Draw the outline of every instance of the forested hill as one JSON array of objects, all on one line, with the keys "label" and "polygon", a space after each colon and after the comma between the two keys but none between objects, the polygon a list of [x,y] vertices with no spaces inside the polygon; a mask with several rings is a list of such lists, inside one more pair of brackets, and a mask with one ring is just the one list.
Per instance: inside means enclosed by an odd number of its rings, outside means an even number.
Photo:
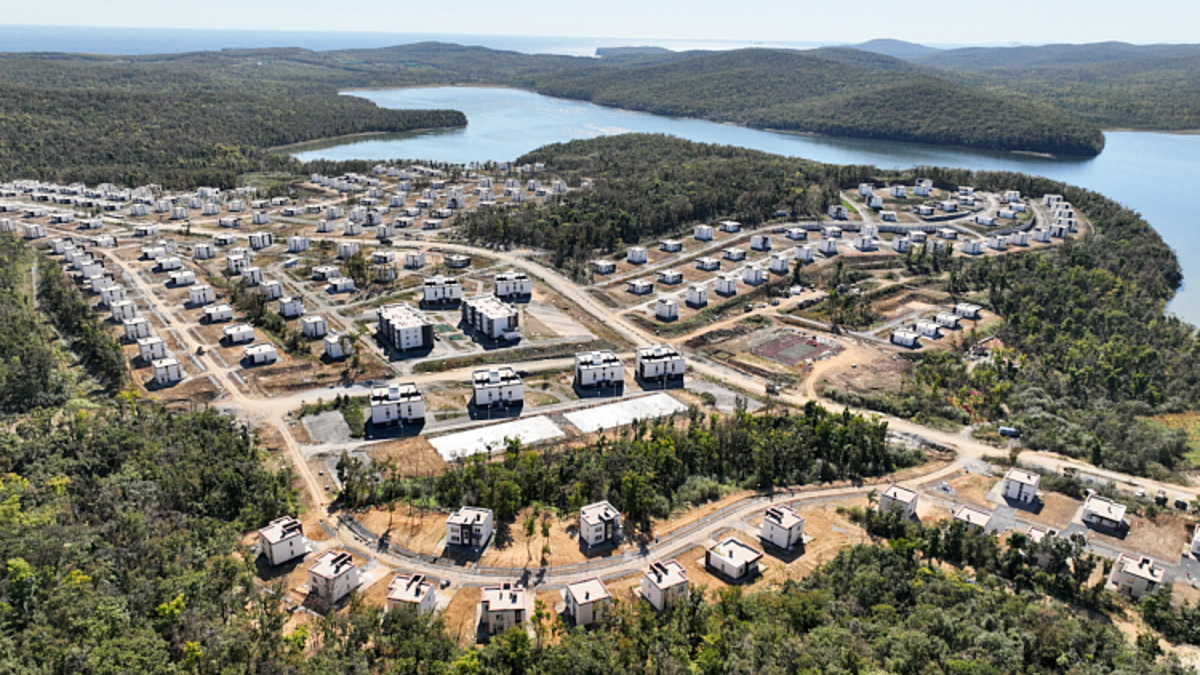
[{"label": "forested hill", "polygon": [[140,184],[153,181],[173,188],[203,184],[232,188],[239,174],[254,171],[297,168],[290,158],[265,151],[269,147],[348,134],[466,125],[462,112],[441,110],[387,110],[363,99],[342,95],[324,78],[335,79],[333,70],[309,67],[307,78],[299,61],[288,61],[287,68],[252,65],[272,60],[262,54],[236,56],[204,53],[175,57],[118,58],[56,55],[12,56],[0,58],[0,176],[36,178],[68,182]]},{"label": "forested hill", "polygon": [[1048,45],[1036,47],[976,48],[942,51],[913,58],[914,63],[938,69],[941,75],[964,84],[1031,96],[1107,128],[1131,128],[1151,130],[1200,130],[1200,45],[1138,45],[1110,42],[1079,45]]},{"label": "forested hill", "polygon": [[[871,67],[815,54],[783,50],[749,49],[703,55],[666,63],[618,69],[594,69],[538,77],[533,88],[544,94],[666,115],[694,117],[757,127],[854,137],[909,141],[1001,150],[1015,150],[1086,156],[1098,154],[1105,142],[1098,127],[1024,96],[1003,96],[971,88],[901,66]],[[885,61],[891,57],[872,55],[872,60]]]}]

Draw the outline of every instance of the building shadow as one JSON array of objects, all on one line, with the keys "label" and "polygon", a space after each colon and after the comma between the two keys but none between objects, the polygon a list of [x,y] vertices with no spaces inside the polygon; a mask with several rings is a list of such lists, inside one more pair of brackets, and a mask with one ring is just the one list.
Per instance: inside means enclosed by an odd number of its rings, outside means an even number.
[{"label": "building shadow", "polygon": [[619,398],[624,395],[625,385],[623,381],[614,383],[607,383],[596,386],[584,386],[577,383],[573,383],[573,390],[580,399],[592,399]]},{"label": "building shadow", "polygon": [[512,419],[520,417],[523,411],[524,403],[520,402],[508,405],[479,406],[473,401],[468,404],[468,417],[472,420],[493,420]]},{"label": "building shadow", "polygon": [[399,439],[410,438],[421,435],[426,425],[426,421],[423,417],[421,420],[404,423],[398,423],[382,425],[378,425],[368,421],[365,432],[366,438],[377,440]]}]

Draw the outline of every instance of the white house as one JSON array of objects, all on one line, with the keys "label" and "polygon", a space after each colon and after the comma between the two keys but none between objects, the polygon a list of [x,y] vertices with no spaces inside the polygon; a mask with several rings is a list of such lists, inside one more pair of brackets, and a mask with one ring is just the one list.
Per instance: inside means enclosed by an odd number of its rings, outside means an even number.
[{"label": "white house", "polygon": [[904,516],[910,518],[915,516],[919,500],[918,493],[900,485],[892,484],[880,495],[878,504],[879,512],[884,513],[897,509]]},{"label": "white house", "polygon": [[943,239],[950,240],[955,240],[958,236],[958,231],[952,228],[947,227],[943,228],[939,228],[937,231],[937,235]]},{"label": "white house", "polygon": [[242,270],[242,276],[246,285],[250,287],[258,286],[264,280],[264,276],[262,268],[255,266],[250,266]]},{"label": "white house", "polygon": [[371,259],[372,264],[379,265],[389,265],[395,263],[396,259],[396,254],[394,251],[376,250],[372,252]]},{"label": "white house", "polygon": [[844,220],[848,218],[848,212],[846,207],[842,205],[832,205],[828,207],[827,213],[828,217],[838,220]]},{"label": "white house", "polygon": [[854,240],[854,247],[860,251],[867,252],[876,250],[876,241],[874,237],[864,234],[858,234]]},{"label": "white house", "polygon": [[693,284],[688,287],[686,294],[686,303],[692,307],[701,307],[707,305],[708,299],[708,290],[706,286],[702,284]]},{"label": "white house", "polygon": [[871,195],[867,197],[867,206],[870,208],[878,209],[882,208],[883,204],[883,198],[877,195]]},{"label": "white house", "polygon": [[227,257],[226,261],[228,271],[234,274],[239,274],[247,268],[252,266],[252,262],[247,256],[230,253]]},{"label": "white house", "polygon": [[935,210],[933,206],[924,204],[913,206],[912,212],[921,217],[929,217],[934,215]]},{"label": "white house", "polygon": [[499,298],[528,297],[532,295],[532,281],[525,272],[513,269],[501,273],[497,273],[494,277],[494,295]]},{"label": "white house", "polygon": [[138,314],[136,306],[134,302],[130,300],[122,300],[111,303],[111,315],[114,321],[118,322],[134,318]]},{"label": "white house", "polygon": [[343,232],[344,236],[356,236],[361,234],[363,230],[363,226],[361,222],[348,220],[343,227]]},{"label": "white house", "polygon": [[322,281],[326,281],[340,275],[340,268],[334,265],[319,265],[313,267],[311,271],[312,277],[313,280]]},{"label": "white house", "polygon": [[737,273],[731,273],[719,275],[715,283],[715,289],[716,293],[726,296],[737,295],[737,287],[740,279]]},{"label": "white house", "polygon": [[380,307],[377,311],[377,330],[380,337],[400,351],[432,347],[433,343],[433,325],[418,311],[403,303],[395,303]]},{"label": "white house", "polygon": [[714,271],[720,269],[720,260],[712,257],[702,257],[697,259],[696,264],[696,268],[705,271]]},{"label": "white house", "polygon": [[627,262],[631,264],[643,264],[647,262],[648,258],[648,252],[644,247],[637,246],[627,249]]},{"label": "white house", "polygon": [[349,277],[336,277],[329,280],[327,289],[329,293],[335,293],[352,292],[356,289],[354,280]]},{"label": "white house", "polygon": [[472,375],[473,401],[477,407],[489,407],[497,404],[507,406],[511,404],[523,404],[524,386],[521,377],[510,367],[505,366],[497,368],[476,370]]},{"label": "white house", "polygon": [[507,583],[496,586],[483,588],[480,606],[480,624],[487,634],[494,635],[523,624],[530,616],[529,605],[526,589]]},{"label": "white house", "polygon": [[307,574],[309,589],[318,599],[328,605],[333,605],[346,596],[359,585],[359,570],[349,552],[333,549],[320,555],[309,569]]},{"label": "white house", "polygon": [[181,366],[178,360],[173,357],[166,357],[152,362],[153,381],[157,384],[162,385],[166,385],[183,379],[183,374]]},{"label": "white house", "polygon": [[437,595],[434,583],[422,574],[405,575],[399,574],[393,578],[387,589],[386,607],[389,612],[402,607],[412,607],[418,616],[431,613],[436,609],[437,601]]},{"label": "white house", "polygon": [[197,280],[194,272],[190,270],[181,270],[172,272],[169,275],[171,285],[175,287],[189,286],[195,284]]},{"label": "white house", "polygon": [[896,211],[888,210],[880,211],[880,217],[881,221],[886,222],[898,222],[898,215]]},{"label": "white house", "polygon": [[771,250],[771,241],[769,235],[752,235],[750,241],[750,246],[752,250],[759,251],[767,251]]},{"label": "white house", "polygon": [[328,325],[326,320],[323,316],[317,315],[308,315],[301,318],[301,332],[304,337],[313,338],[322,338],[328,331]]},{"label": "white house", "polygon": [[684,567],[675,560],[653,562],[643,574],[638,594],[659,612],[673,606],[690,595],[687,573]]},{"label": "white house", "polygon": [[815,257],[815,248],[810,245],[805,245],[803,246],[796,246],[793,250],[793,256],[798,262],[805,263],[810,263],[814,261]]},{"label": "white house", "polygon": [[409,251],[405,253],[405,267],[409,269],[418,269],[424,267],[426,264],[426,254],[422,251]]},{"label": "white house", "polygon": [[619,541],[622,535],[622,518],[620,512],[607,501],[602,501],[582,507],[580,512],[579,531],[579,536],[589,547],[593,547]]},{"label": "white house", "polygon": [[134,237],[154,237],[158,236],[159,230],[158,225],[152,224],[143,224],[134,226]]},{"label": "white house", "polygon": [[974,196],[974,187],[968,186],[958,186],[957,191],[958,195],[963,196]]},{"label": "white house", "polygon": [[39,223],[27,223],[23,225],[24,239],[38,239],[46,237],[46,225]]},{"label": "white house", "polygon": [[982,307],[978,305],[964,302],[955,304],[954,313],[960,317],[970,319],[979,319]]},{"label": "white house", "polygon": [[493,533],[494,525],[492,510],[478,507],[464,506],[446,518],[446,545],[480,548],[488,543]]},{"label": "white house", "polygon": [[975,222],[980,225],[991,227],[995,226],[997,223],[997,219],[994,217],[982,215],[977,215],[975,218]]},{"label": "white house", "polygon": [[1043,195],[1043,203],[1047,206],[1052,206],[1058,203],[1063,201],[1063,196],[1059,194],[1050,194],[1048,193]]},{"label": "white house", "polygon": [[727,260],[733,261],[735,262],[744,260],[746,257],[746,253],[743,249],[736,247],[731,247],[723,250],[723,257]]},{"label": "white house", "polygon": [[168,354],[166,343],[161,337],[153,335],[148,337],[138,339],[137,344],[139,352],[139,356],[143,363],[148,363],[155,360],[166,358]]},{"label": "white house", "polygon": [[280,281],[274,280],[265,280],[258,286],[258,292],[267,300],[277,300],[283,296],[283,287]]},{"label": "white house", "polygon": [[1120,530],[1125,526],[1124,519],[1126,507],[1096,494],[1091,494],[1085,502],[1083,508],[1082,521],[1086,524],[1112,530]]},{"label": "white house", "polygon": [[762,553],[735,537],[729,537],[707,549],[705,556],[705,563],[707,568],[734,580],[739,580],[752,577],[758,572],[758,562],[763,557]]},{"label": "white house", "polygon": [[325,356],[332,360],[344,358],[348,349],[348,340],[336,333],[330,333],[324,337],[324,352]]},{"label": "white house", "polygon": [[567,586],[563,594],[566,605],[565,610],[566,615],[573,621],[576,626],[586,626],[603,621],[611,603],[612,599],[603,582],[596,578],[573,583]]},{"label": "white house", "polygon": [[278,353],[274,345],[270,343],[259,343],[257,344],[248,345],[243,348],[243,359],[252,365],[267,364],[273,363],[278,360]]},{"label": "white house", "polygon": [[[448,268],[457,269],[466,268],[470,266],[471,259],[470,256],[459,254],[448,254],[444,256],[444,263]],[[615,263],[613,263],[614,269],[615,271]]]},{"label": "white house", "polygon": [[1191,542],[1190,547],[1191,553],[1193,557],[1200,557],[1200,525],[1194,529],[1194,533]]},{"label": "white house", "polygon": [[940,326],[934,321],[920,319],[915,322],[915,331],[923,337],[928,337],[932,339],[937,339],[941,337]]},{"label": "white house", "polygon": [[521,338],[519,313],[515,307],[507,305],[494,296],[481,296],[476,298],[466,299],[462,304],[461,309],[463,323],[480,333],[491,339],[516,340]]},{"label": "white house", "polygon": [[399,423],[403,424],[415,421],[424,421],[426,409],[423,396],[414,382],[372,388],[369,399],[372,425],[382,425]]},{"label": "white house", "polygon": [[1003,235],[993,234],[988,239],[988,246],[995,250],[1001,251],[1006,250],[1008,241],[1007,237]]},{"label": "white house", "polygon": [[133,341],[139,338],[148,337],[151,333],[151,325],[147,318],[138,316],[130,319],[123,320],[123,324],[126,340]]},{"label": "white house", "polygon": [[337,257],[344,260],[352,257],[359,252],[359,246],[358,242],[338,242],[337,247]]},{"label": "white house", "polygon": [[1070,228],[1066,225],[1058,223],[1054,223],[1049,226],[1048,231],[1049,237],[1058,238],[1064,238],[1069,234]]},{"label": "white house", "polygon": [[250,248],[257,250],[263,249],[272,246],[274,242],[272,233],[259,231],[249,234],[248,239]]},{"label": "white house", "polygon": [[284,516],[271,521],[268,525],[258,531],[258,544],[259,552],[265,556],[271,565],[276,566],[305,555],[312,550],[311,544],[305,536],[301,522],[292,516]]},{"label": "white house", "polygon": [[592,262],[595,273],[602,275],[612,275],[616,270],[616,262],[609,260],[596,260]]},{"label": "white house", "polygon": [[712,225],[702,225],[704,224],[695,226],[694,231],[694,238],[701,241],[711,241],[714,235],[714,231]]},{"label": "white house", "polygon": [[673,239],[667,239],[660,242],[659,249],[664,252],[672,253],[676,253],[683,250],[683,246],[681,241]]},{"label": "white house", "polygon": [[860,183],[858,187],[858,194],[862,196],[868,196],[872,194],[874,190],[874,185],[871,183]]},{"label": "white house", "polygon": [[[1002,219],[1009,220],[1013,220],[1017,218],[1017,212],[1012,209],[1000,209],[997,214],[997,218]],[[993,219],[993,225],[995,222]]]},{"label": "white house", "polygon": [[630,280],[626,282],[626,291],[636,295],[642,295],[650,293],[653,289],[653,283],[648,280],[642,279],[638,279],[636,280]]},{"label": "white house", "polygon": [[581,387],[606,386],[624,382],[624,364],[616,354],[610,350],[575,353],[575,385]]},{"label": "white house", "polygon": [[907,192],[905,186],[901,185],[892,185],[889,189],[889,193],[892,198],[897,199],[902,199],[906,198]]},{"label": "white house", "polygon": [[795,546],[803,544],[803,532],[806,520],[790,505],[783,504],[769,507],[765,512],[763,521],[760,527],[760,540],[777,548],[791,551]]},{"label": "white house", "polygon": [[938,312],[935,316],[935,321],[939,326],[944,328],[955,329],[959,328],[960,317],[956,314],[948,312]]},{"label": "white house", "polygon": [[1035,473],[1013,467],[1007,472],[1002,482],[1002,494],[1006,499],[1028,504],[1034,503],[1037,499],[1037,492],[1041,476]]},{"label": "white house", "polygon": [[253,326],[243,323],[228,326],[223,328],[223,334],[226,341],[230,344],[243,344],[253,342],[256,336]]},{"label": "white house", "polygon": [[766,282],[766,275],[762,269],[757,265],[752,264],[744,268],[742,272],[742,278],[745,283],[756,286]]},{"label": "white house", "polygon": [[233,310],[231,306],[227,304],[215,304],[203,307],[203,317],[207,323],[215,323],[232,320],[233,318]]},{"label": "white house", "polygon": [[831,238],[823,238],[818,243],[818,251],[824,255],[829,256],[837,255],[838,251],[837,243],[837,239]]},{"label": "white house", "polygon": [[219,247],[229,246],[237,243],[238,237],[233,234],[217,234],[212,236],[212,245]]},{"label": "white house", "polygon": [[981,254],[983,245],[981,241],[977,240],[964,240],[960,245],[960,249],[964,254],[975,255]]},{"label": "white house", "polygon": [[677,299],[660,296],[657,300],[656,305],[656,316],[659,320],[666,321],[672,321],[678,319],[679,304]]},{"label": "white house", "polygon": [[771,253],[768,265],[770,272],[777,274],[785,275],[789,273],[790,269],[790,257],[785,253]]},{"label": "white house", "polygon": [[635,351],[635,376],[643,380],[654,380],[668,378],[683,378],[685,373],[685,366],[684,359],[675,348],[665,344],[652,346],[638,347]]},{"label": "white house", "polygon": [[964,505],[954,513],[954,519],[965,523],[969,529],[973,529],[977,528],[986,531],[990,523],[992,516],[990,513]]},{"label": "white house", "polygon": [[243,220],[239,217],[233,216],[227,216],[218,218],[218,226],[225,228],[237,228],[241,226]]},{"label": "white house", "polygon": [[463,297],[463,291],[461,283],[456,278],[439,275],[424,279],[422,287],[423,293],[422,302],[427,305],[434,305],[455,304],[461,301]]},{"label": "white house", "polygon": [[304,308],[302,298],[294,296],[285,296],[278,299],[278,313],[285,318],[295,318],[304,314]]},{"label": "white house", "polygon": [[126,300],[126,292],[123,286],[118,285],[114,285],[103,289],[100,292],[102,304],[111,308],[113,303]]},{"label": "white house", "polygon": [[290,236],[287,241],[288,252],[293,253],[299,253],[308,250],[309,246],[309,240],[306,236]]},{"label": "white house", "polygon": [[656,274],[657,282],[667,284],[677,284],[682,282],[683,278],[682,272],[672,269],[665,270],[661,270]]},{"label": "white house", "polygon": [[1021,201],[1021,195],[1020,191],[1011,190],[1007,190],[1004,194],[1003,201],[1010,203],[1017,203]]},{"label": "white house", "polygon": [[891,343],[901,346],[911,348],[915,348],[920,347],[919,334],[913,331],[902,329],[897,329],[892,332],[890,339]]},{"label": "white house", "polygon": [[741,229],[741,225],[739,222],[730,220],[719,221],[718,226],[720,231],[728,233],[738,233]]},{"label": "white house", "polygon": [[937,203],[937,209],[946,212],[956,212],[958,209],[958,201],[945,200]]},{"label": "white house", "polygon": [[1164,569],[1148,557],[1121,553],[1113,566],[1107,582],[1119,592],[1125,593],[1134,599],[1139,599],[1147,593],[1153,592],[1161,586],[1164,581]]},{"label": "white house", "polygon": [[790,227],[785,230],[785,236],[789,239],[797,241],[802,241],[807,240],[807,230],[801,227]]},{"label": "white house", "polygon": [[1028,246],[1028,233],[1024,231],[1017,231],[1009,234],[1008,237],[1008,243],[1017,246]]}]

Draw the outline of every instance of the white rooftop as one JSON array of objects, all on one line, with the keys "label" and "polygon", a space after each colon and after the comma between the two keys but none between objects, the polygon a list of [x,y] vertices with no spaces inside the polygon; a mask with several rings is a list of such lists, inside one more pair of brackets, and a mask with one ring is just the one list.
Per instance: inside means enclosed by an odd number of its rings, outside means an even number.
[{"label": "white rooftop", "polygon": [[659,393],[649,396],[618,402],[565,414],[565,419],[585,434],[628,425],[635,421],[658,418],[686,411],[687,407],[669,394]]},{"label": "white rooftop", "polygon": [[983,528],[987,527],[992,517],[990,513],[982,511],[966,506],[961,506],[955,514],[955,519],[964,521],[969,524]]},{"label": "white rooftop", "polygon": [[1084,509],[1106,519],[1119,522],[1124,518],[1126,510],[1126,506],[1114,502],[1106,498],[1093,494],[1085,502]]},{"label": "white rooftop", "polygon": [[475,428],[431,439],[430,443],[443,459],[449,461],[459,457],[488,452],[489,448],[503,448],[507,439],[517,439],[526,445],[563,437],[563,431],[546,416],[537,416],[494,425]]},{"label": "white rooftop", "polygon": [[1030,485],[1036,488],[1040,482],[1040,475],[1035,473],[1016,468],[1012,468],[1007,473],[1005,477],[1005,481],[1013,481],[1027,485]]},{"label": "white rooftop", "polygon": [[883,495],[891,499],[907,504],[917,497],[917,493],[914,491],[899,485],[891,485],[884,491]]},{"label": "white rooftop", "polygon": [[583,605],[610,598],[610,595],[602,581],[597,578],[592,578],[587,580],[574,583],[567,586],[567,593],[571,595],[575,600],[576,604]]}]

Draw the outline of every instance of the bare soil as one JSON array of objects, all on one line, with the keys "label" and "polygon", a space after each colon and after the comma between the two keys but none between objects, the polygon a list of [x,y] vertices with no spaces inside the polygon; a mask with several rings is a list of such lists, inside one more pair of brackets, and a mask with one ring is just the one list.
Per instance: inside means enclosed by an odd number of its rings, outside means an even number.
[{"label": "bare soil", "polygon": [[436,475],[445,470],[446,463],[433,448],[426,437],[420,436],[412,438],[386,441],[363,448],[374,461],[389,461],[393,462],[399,475],[406,477]]},{"label": "bare soil", "polygon": [[477,608],[482,596],[482,589],[478,587],[462,587],[456,591],[445,610],[443,615],[447,631],[450,635],[454,636],[461,647],[468,647],[474,644],[476,632],[475,620]]}]

